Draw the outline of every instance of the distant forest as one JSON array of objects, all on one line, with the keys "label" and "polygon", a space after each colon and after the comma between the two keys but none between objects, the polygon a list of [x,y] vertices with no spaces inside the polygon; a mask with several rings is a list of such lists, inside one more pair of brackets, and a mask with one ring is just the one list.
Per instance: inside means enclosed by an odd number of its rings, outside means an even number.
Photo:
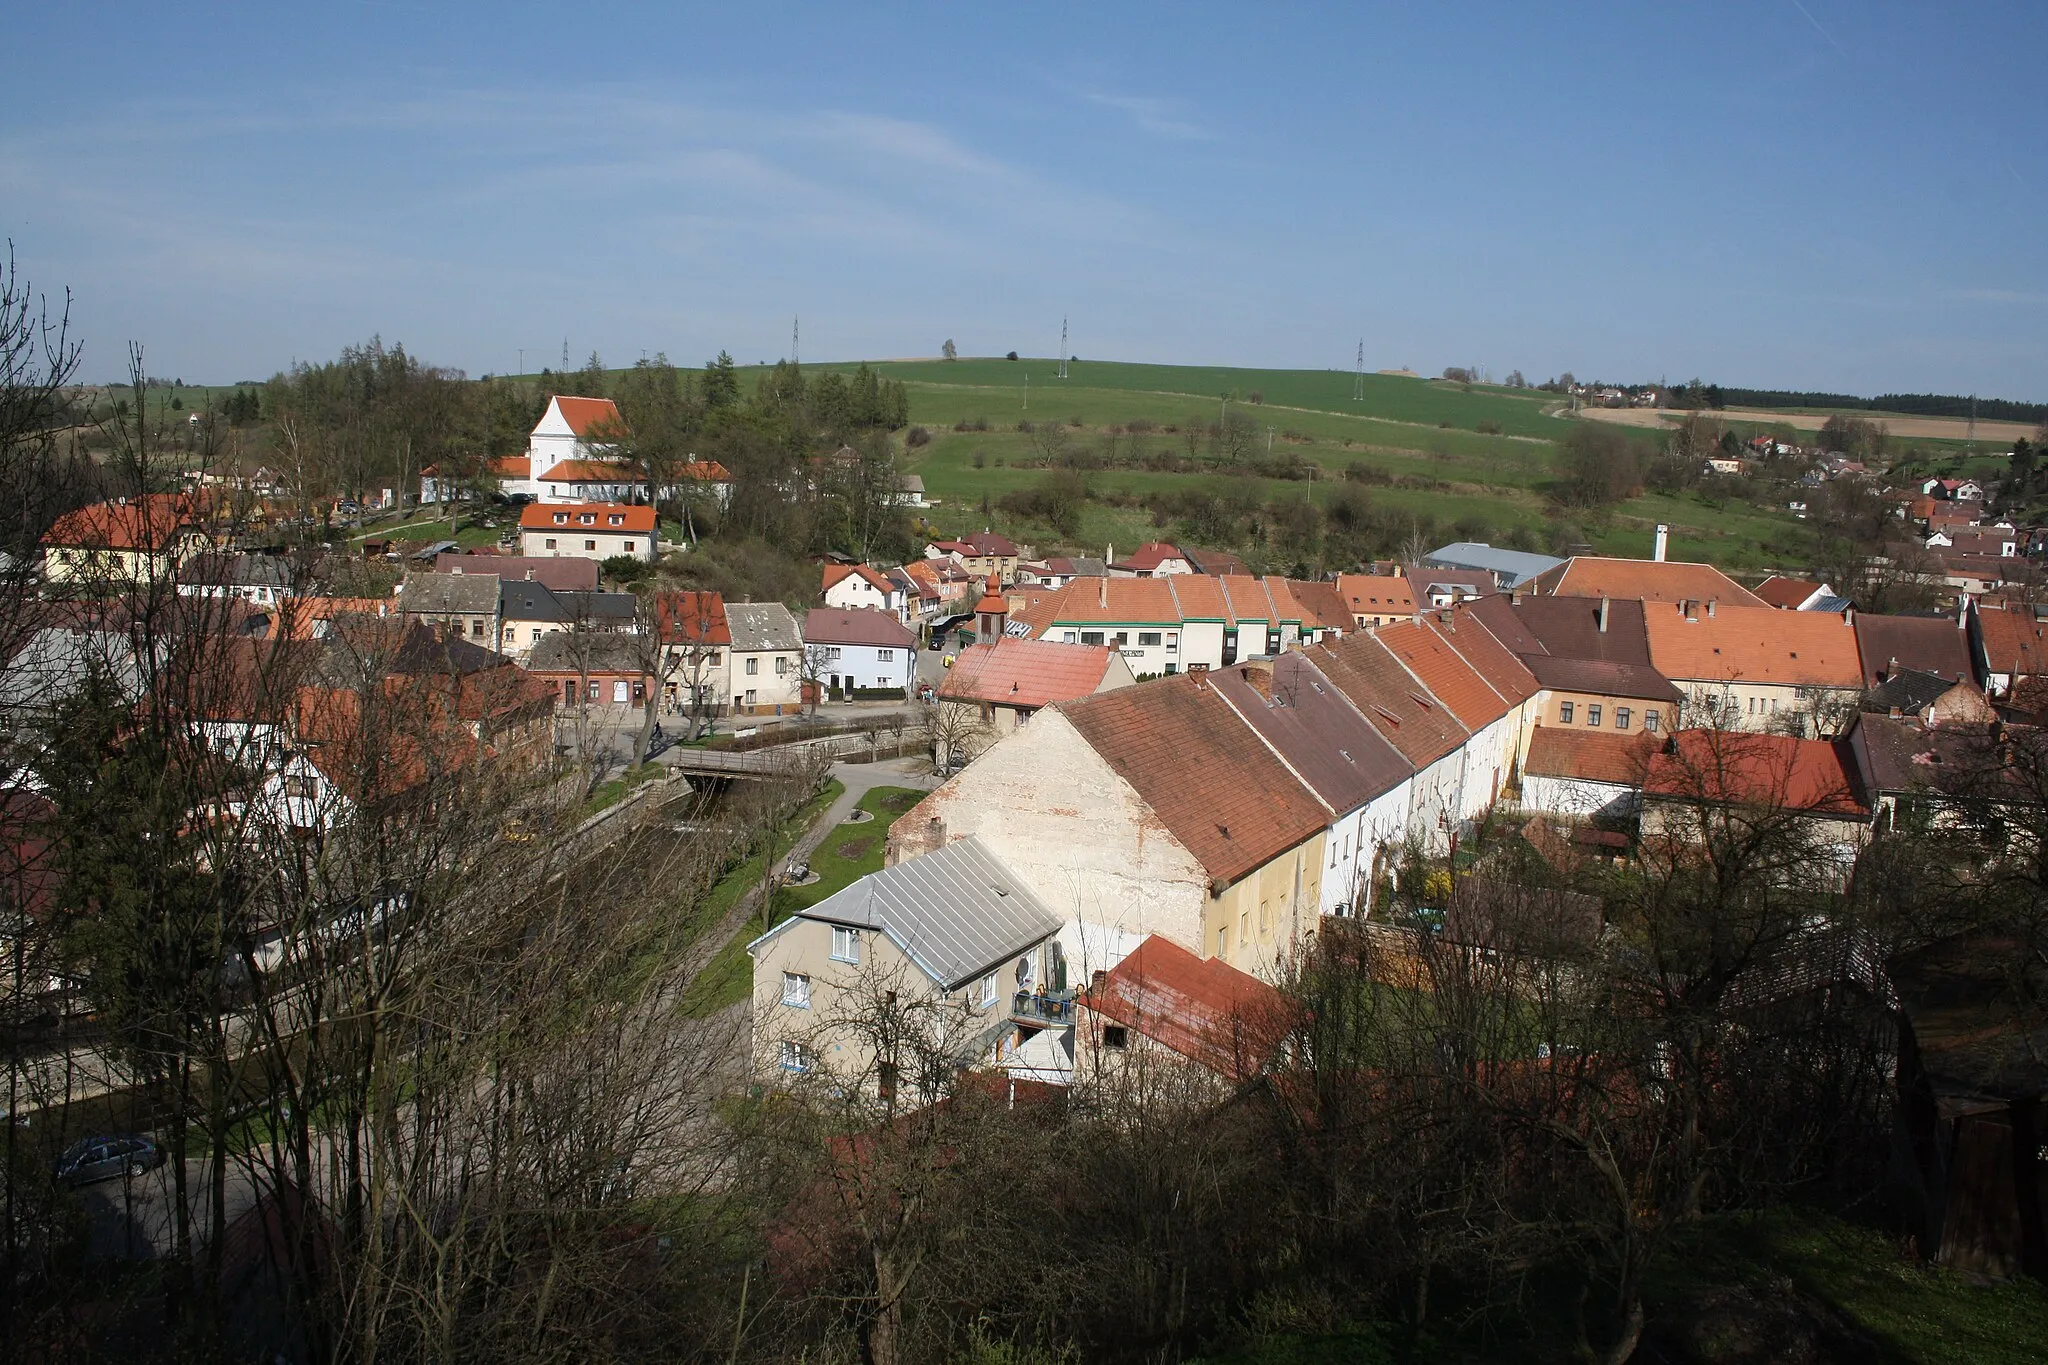
[{"label": "distant forest", "polygon": [[1918,415],[1968,418],[1975,403],[1976,416],[1984,420],[2033,422],[2048,421],[2048,404],[1965,396],[1922,394],[1884,394],[1868,399],[1851,395],[1820,392],[1757,390],[1708,385],[1705,390],[1710,407],[1796,407],[1858,409]]}]

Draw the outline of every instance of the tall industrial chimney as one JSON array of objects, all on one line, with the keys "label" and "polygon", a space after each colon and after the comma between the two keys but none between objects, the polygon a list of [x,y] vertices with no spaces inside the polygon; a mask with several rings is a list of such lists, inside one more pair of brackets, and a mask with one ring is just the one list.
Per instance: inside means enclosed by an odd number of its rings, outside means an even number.
[{"label": "tall industrial chimney", "polygon": [[1665,562],[1667,553],[1668,527],[1662,523],[1655,527],[1655,536],[1653,558],[1655,562]]}]

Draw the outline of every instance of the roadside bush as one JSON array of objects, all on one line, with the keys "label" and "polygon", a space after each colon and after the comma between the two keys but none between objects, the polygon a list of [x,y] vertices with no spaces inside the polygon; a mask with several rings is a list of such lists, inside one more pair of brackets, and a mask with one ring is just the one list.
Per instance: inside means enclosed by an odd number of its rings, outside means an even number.
[{"label": "roadside bush", "polygon": [[991,430],[989,419],[983,416],[970,419],[964,419],[956,423],[953,429],[957,432],[987,432]]},{"label": "roadside bush", "polygon": [[1497,436],[1502,434],[1501,424],[1492,420],[1482,420],[1477,423],[1476,429],[1480,434]]},{"label": "roadside bush", "polygon": [[987,462],[987,456],[982,450],[976,449],[971,453],[970,462],[973,468],[978,469],[986,468]]},{"label": "roadside bush", "polygon": [[1139,434],[1152,433],[1156,428],[1155,423],[1150,419],[1141,417],[1127,421],[1123,425],[1125,430],[1130,433]]},{"label": "roadside bush", "polygon": [[907,431],[905,439],[906,447],[913,449],[929,444],[932,439],[931,433],[922,425],[914,425]]}]

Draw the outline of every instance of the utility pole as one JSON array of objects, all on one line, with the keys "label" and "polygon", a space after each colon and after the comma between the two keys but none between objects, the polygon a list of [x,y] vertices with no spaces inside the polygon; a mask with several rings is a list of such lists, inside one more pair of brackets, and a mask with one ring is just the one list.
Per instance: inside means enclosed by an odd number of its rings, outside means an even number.
[{"label": "utility pole", "polygon": [[1363,338],[1358,342],[1354,384],[1353,401],[1364,402],[1365,394],[1364,376],[1365,378]]},{"label": "utility pole", "polygon": [[1269,424],[1267,428],[1268,443],[1267,444],[1267,453],[1270,460],[1273,449],[1273,440],[1275,431],[1275,427]]},{"label": "utility pole", "polygon": [[1063,315],[1062,326],[1062,333],[1060,346],[1057,377],[1063,381],[1068,378],[1068,327],[1067,320]]},{"label": "utility pole", "polygon": [[523,351],[523,347],[518,349],[519,363],[519,375],[523,377],[524,373]]},{"label": "utility pole", "polygon": [[1023,400],[1023,410],[1028,412],[1029,379],[1029,375],[1026,371],[1024,377]]}]

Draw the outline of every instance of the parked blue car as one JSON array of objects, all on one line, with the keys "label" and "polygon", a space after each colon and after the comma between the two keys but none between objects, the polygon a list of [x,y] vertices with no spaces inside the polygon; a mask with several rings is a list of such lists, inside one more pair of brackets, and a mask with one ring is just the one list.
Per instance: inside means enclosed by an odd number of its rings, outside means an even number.
[{"label": "parked blue car", "polygon": [[60,1184],[72,1188],[125,1175],[139,1176],[164,1164],[166,1157],[162,1149],[149,1138],[135,1134],[106,1134],[83,1139],[66,1149],[56,1165],[55,1176]]}]

